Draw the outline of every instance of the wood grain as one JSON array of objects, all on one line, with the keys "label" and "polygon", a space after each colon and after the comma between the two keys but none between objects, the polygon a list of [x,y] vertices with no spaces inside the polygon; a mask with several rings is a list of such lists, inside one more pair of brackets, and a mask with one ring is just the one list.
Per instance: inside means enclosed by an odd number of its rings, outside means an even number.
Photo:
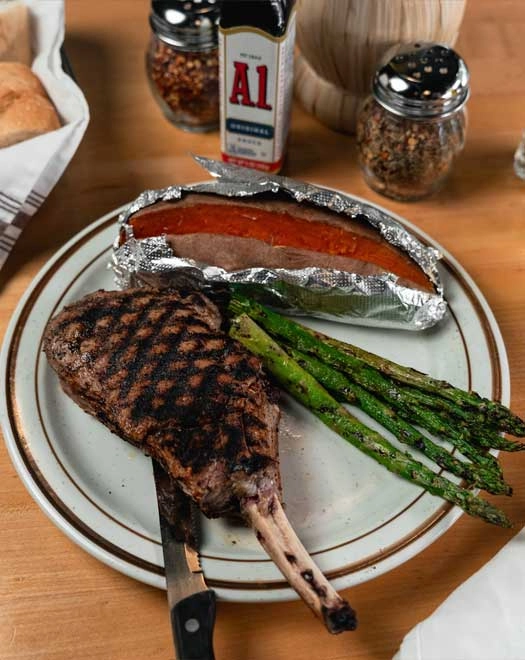
[{"label": "wood grain", "polygon": [[[525,273],[525,185],[512,172],[512,156],[525,123],[525,10],[520,0],[471,0],[457,46],[471,68],[472,80],[467,147],[446,188],[439,195],[413,205],[385,201],[366,187],[357,168],[354,139],[328,130],[295,106],[286,175],[334,186],[383,204],[411,220],[449,250],[473,276],[494,311],[506,342],[511,368],[513,410],[525,415],[525,346],[523,340]],[[111,0],[111,13],[86,0],[68,0],[66,48],[93,115],[86,136],[63,177],[25,231],[0,275],[0,332],[2,336],[18,300],[36,272],[62,243],[96,218],[135,197],[142,189],[203,179],[203,173],[189,156],[190,152],[216,157],[219,153],[218,135],[190,135],[174,129],[164,120],[149,93],[144,74],[144,53],[148,36],[148,3]],[[0,449],[0,659],[166,660],[174,657],[164,594],[113,571],[73,544],[45,517],[16,476],[3,445]],[[502,463],[516,494],[500,504],[517,525],[514,531],[501,531],[464,516],[447,534],[412,560],[383,576],[354,588],[349,596],[361,615],[358,632],[330,638],[300,602],[254,605],[219,604],[215,651],[219,660],[380,660],[391,658],[406,633],[444,601],[449,593],[489,560],[525,522],[525,456],[504,456]]]}]

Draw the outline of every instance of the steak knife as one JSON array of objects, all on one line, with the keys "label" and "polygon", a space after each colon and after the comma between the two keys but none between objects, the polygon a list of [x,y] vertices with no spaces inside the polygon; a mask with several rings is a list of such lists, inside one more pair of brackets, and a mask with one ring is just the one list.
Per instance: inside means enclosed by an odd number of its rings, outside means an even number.
[{"label": "steak knife", "polygon": [[213,632],[215,620],[215,592],[207,587],[200,563],[198,551],[200,537],[198,525],[198,510],[188,496],[183,493],[157,462],[153,460],[153,467],[157,492],[157,497],[167,585],[167,593],[173,638],[178,660],[214,660],[213,643]]}]

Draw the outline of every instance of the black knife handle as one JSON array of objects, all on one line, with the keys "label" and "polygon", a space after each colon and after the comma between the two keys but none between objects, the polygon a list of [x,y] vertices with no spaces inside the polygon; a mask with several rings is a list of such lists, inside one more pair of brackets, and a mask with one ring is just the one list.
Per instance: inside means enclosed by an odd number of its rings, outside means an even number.
[{"label": "black knife handle", "polygon": [[216,609],[216,600],[214,591],[206,590],[192,595],[178,602],[171,610],[171,619],[175,645],[177,652],[178,660],[214,660],[213,643],[213,633]]}]

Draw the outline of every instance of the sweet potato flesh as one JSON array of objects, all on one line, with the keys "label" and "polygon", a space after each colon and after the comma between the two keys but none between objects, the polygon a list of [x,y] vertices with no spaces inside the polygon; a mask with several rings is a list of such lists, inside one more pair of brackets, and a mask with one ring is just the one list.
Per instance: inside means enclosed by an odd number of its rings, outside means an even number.
[{"label": "sweet potato flesh", "polygon": [[131,220],[134,236],[138,239],[161,235],[208,234],[216,234],[261,240],[275,247],[288,247],[347,257],[375,264],[386,271],[407,279],[427,290],[432,290],[428,280],[418,266],[407,258],[402,258],[396,249],[378,236],[377,240],[357,234],[348,229],[295,217],[288,213],[238,205],[223,205],[207,203],[178,208],[162,209],[143,212]]}]

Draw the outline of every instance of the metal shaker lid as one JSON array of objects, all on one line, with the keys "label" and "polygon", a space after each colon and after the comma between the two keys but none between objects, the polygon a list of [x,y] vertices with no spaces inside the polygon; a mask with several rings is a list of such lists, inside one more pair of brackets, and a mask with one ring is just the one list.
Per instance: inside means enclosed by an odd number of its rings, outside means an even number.
[{"label": "metal shaker lid", "polygon": [[220,0],[152,0],[151,4],[150,23],[152,29],[158,37],[167,43],[182,50],[206,50],[216,47],[218,42],[218,25],[220,17]]},{"label": "metal shaker lid", "polygon": [[463,106],[469,95],[469,72],[463,59],[452,49],[444,45],[433,43],[416,43],[399,45],[390,50],[377,68],[373,81],[372,93],[380,104],[388,110],[396,114],[413,118],[428,118],[445,116],[457,111]]}]

